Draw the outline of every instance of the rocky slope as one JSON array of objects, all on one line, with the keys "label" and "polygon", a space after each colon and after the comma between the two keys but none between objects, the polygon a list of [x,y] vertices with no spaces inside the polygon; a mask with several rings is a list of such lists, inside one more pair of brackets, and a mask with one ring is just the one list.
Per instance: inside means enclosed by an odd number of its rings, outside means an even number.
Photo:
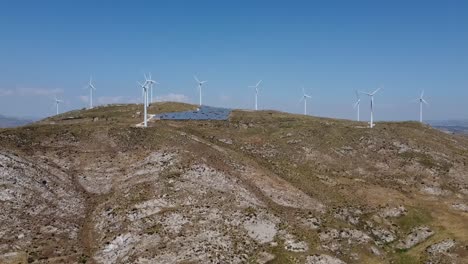
[{"label": "rocky slope", "polygon": [[[380,123],[372,130],[365,128],[365,123],[300,116],[270,111],[234,111],[228,121],[152,121],[147,129],[133,127],[141,120],[140,105],[120,105],[66,113],[25,127],[0,130],[0,263],[466,263],[468,254],[468,138],[452,136],[416,123]],[[164,103],[150,107],[150,114],[195,109],[191,105]]]}]

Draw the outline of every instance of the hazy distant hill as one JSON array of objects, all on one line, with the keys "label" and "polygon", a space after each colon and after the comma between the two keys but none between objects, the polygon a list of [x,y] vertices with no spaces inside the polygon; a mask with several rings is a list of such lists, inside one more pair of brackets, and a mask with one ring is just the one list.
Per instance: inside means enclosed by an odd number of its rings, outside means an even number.
[{"label": "hazy distant hill", "polygon": [[1,115],[0,116],[0,128],[7,128],[20,126],[28,124],[33,122],[35,120],[31,119],[27,119],[12,117],[8,117]]},{"label": "hazy distant hill", "polygon": [[456,134],[461,134],[468,135],[468,120],[443,120],[439,121],[428,121],[428,122],[432,127],[436,128],[445,132]]}]

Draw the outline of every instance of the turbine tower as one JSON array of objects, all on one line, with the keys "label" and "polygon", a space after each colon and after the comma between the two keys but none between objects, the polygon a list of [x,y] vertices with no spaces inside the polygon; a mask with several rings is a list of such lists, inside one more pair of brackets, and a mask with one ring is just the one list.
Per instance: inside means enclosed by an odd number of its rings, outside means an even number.
[{"label": "turbine tower", "polygon": [[305,91],[304,87],[302,88],[303,94],[303,96],[302,96],[300,101],[304,101],[304,115],[307,115],[307,99],[313,98],[311,96],[306,94]]},{"label": "turbine tower", "polygon": [[59,104],[63,102],[63,100],[56,99],[58,98],[55,96],[56,113],[57,116],[59,113]]},{"label": "turbine tower", "polygon": [[201,81],[196,77],[198,76],[194,75],[194,78],[198,85],[199,93],[199,105],[202,106],[202,85],[208,81]]},{"label": "turbine tower", "polygon": [[143,96],[144,115],[144,127],[147,127],[147,115],[148,97],[148,83],[146,80],[145,83],[142,84],[139,82],[136,83],[142,88]]},{"label": "turbine tower", "polygon": [[89,88],[90,92],[89,109],[92,109],[93,107],[93,90],[97,90],[96,89],[92,83],[92,76],[90,76],[89,82],[86,88]]},{"label": "turbine tower", "polygon": [[355,110],[357,107],[357,120],[359,123],[360,119],[360,101],[361,101],[358,91],[354,92],[356,93],[356,96],[357,100],[353,107]]},{"label": "turbine tower", "polygon": [[257,84],[253,86],[249,86],[249,88],[255,88],[255,110],[258,110],[258,96],[260,88],[259,85],[261,84],[262,80],[259,80]]},{"label": "turbine tower", "polygon": [[423,98],[424,94],[424,89],[421,93],[420,97],[417,99],[415,100],[419,102],[420,108],[420,115],[419,122],[422,123],[423,123],[423,104],[429,105],[429,103]]},{"label": "turbine tower", "polygon": [[373,104],[374,95],[382,88],[378,88],[378,89],[372,92],[373,93],[360,92],[367,95],[370,97],[370,108],[371,112],[370,121],[370,128],[372,128],[374,127],[373,118],[373,112],[374,102]]},{"label": "turbine tower", "polygon": [[159,83],[153,80],[152,81],[151,73],[148,74],[149,78],[148,78],[145,73],[145,78],[146,82],[149,86],[149,90],[150,98],[148,104],[147,102],[148,107],[152,102],[153,104],[153,85],[155,84],[159,84]]}]

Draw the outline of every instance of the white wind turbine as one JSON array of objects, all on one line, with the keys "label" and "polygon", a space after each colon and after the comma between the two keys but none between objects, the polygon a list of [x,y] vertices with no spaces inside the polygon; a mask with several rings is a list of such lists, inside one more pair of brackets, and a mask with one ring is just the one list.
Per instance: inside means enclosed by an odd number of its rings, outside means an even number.
[{"label": "white wind turbine", "polygon": [[311,96],[306,94],[305,91],[304,86],[302,89],[303,93],[303,97],[302,95],[300,102],[303,101],[304,101],[304,115],[307,115],[307,99],[313,98]]},{"label": "white wind turbine", "polygon": [[194,78],[198,85],[199,93],[199,105],[202,106],[202,85],[208,81],[201,81],[196,77],[198,76],[194,75]]},{"label": "white wind turbine", "polygon": [[419,120],[421,124],[423,121],[423,104],[429,105],[429,103],[423,98],[424,94],[424,89],[421,93],[420,97],[417,99],[415,100],[419,102],[420,108],[420,118]]},{"label": "white wind turbine", "polygon": [[249,86],[249,88],[255,88],[255,110],[258,110],[258,96],[260,88],[259,85],[261,84],[262,80],[259,80],[257,84],[253,86]]},{"label": "white wind turbine", "polygon": [[357,121],[360,121],[360,103],[361,99],[360,98],[359,93],[360,92],[356,91],[356,96],[357,100],[353,107],[354,108],[356,109],[357,107]]},{"label": "white wind turbine", "polygon": [[148,78],[145,73],[145,79],[147,84],[149,84],[149,87],[150,99],[147,105],[149,106],[149,104],[153,103],[153,85],[158,84],[159,84],[159,83],[153,80],[152,81],[151,73],[149,73],[149,78]]},{"label": "white wind turbine", "polygon": [[144,84],[142,84],[139,82],[136,83],[142,88],[143,93],[143,97],[144,115],[144,127],[147,127],[147,115],[148,97],[148,83],[146,80]]},{"label": "white wind turbine", "polygon": [[373,101],[374,95],[382,88],[378,88],[378,89],[372,92],[373,93],[362,92],[360,93],[368,95],[370,98],[370,107],[371,111],[370,124],[370,128],[372,128],[374,127],[373,118],[373,111],[374,105]]},{"label": "white wind turbine", "polygon": [[56,99],[58,98],[55,96],[56,113],[57,116],[59,113],[59,104],[63,102],[63,100]]},{"label": "white wind turbine", "polygon": [[89,81],[88,85],[84,88],[89,88],[90,92],[89,103],[89,109],[92,109],[93,107],[93,90],[97,90],[96,89],[92,83],[92,77],[91,75]]}]

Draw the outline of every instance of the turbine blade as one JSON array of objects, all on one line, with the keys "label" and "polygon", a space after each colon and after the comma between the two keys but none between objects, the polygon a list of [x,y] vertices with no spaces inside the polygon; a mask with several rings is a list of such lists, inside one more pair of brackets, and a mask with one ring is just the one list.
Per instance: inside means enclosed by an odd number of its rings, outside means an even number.
[{"label": "turbine blade", "polygon": [[426,105],[430,105],[429,104],[425,99],[421,99],[423,103],[424,102]]},{"label": "turbine blade", "polygon": [[358,103],[357,101],[354,105],[353,103],[353,109],[355,109],[357,107]]},{"label": "turbine blade", "polygon": [[380,89],[381,91],[381,88],[376,89],[373,93],[372,91],[371,95],[375,95]]},{"label": "turbine blade", "polygon": [[194,75],[194,79],[195,79],[197,83],[201,83],[200,82],[196,75]]},{"label": "turbine blade", "polygon": [[257,88],[262,82],[262,80],[260,80],[256,85]]},{"label": "turbine blade", "polygon": [[423,98],[424,94],[424,90],[422,90],[420,98]]},{"label": "turbine blade", "polygon": [[202,81],[199,83],[203,84],[209,82],[207,81]]}]

